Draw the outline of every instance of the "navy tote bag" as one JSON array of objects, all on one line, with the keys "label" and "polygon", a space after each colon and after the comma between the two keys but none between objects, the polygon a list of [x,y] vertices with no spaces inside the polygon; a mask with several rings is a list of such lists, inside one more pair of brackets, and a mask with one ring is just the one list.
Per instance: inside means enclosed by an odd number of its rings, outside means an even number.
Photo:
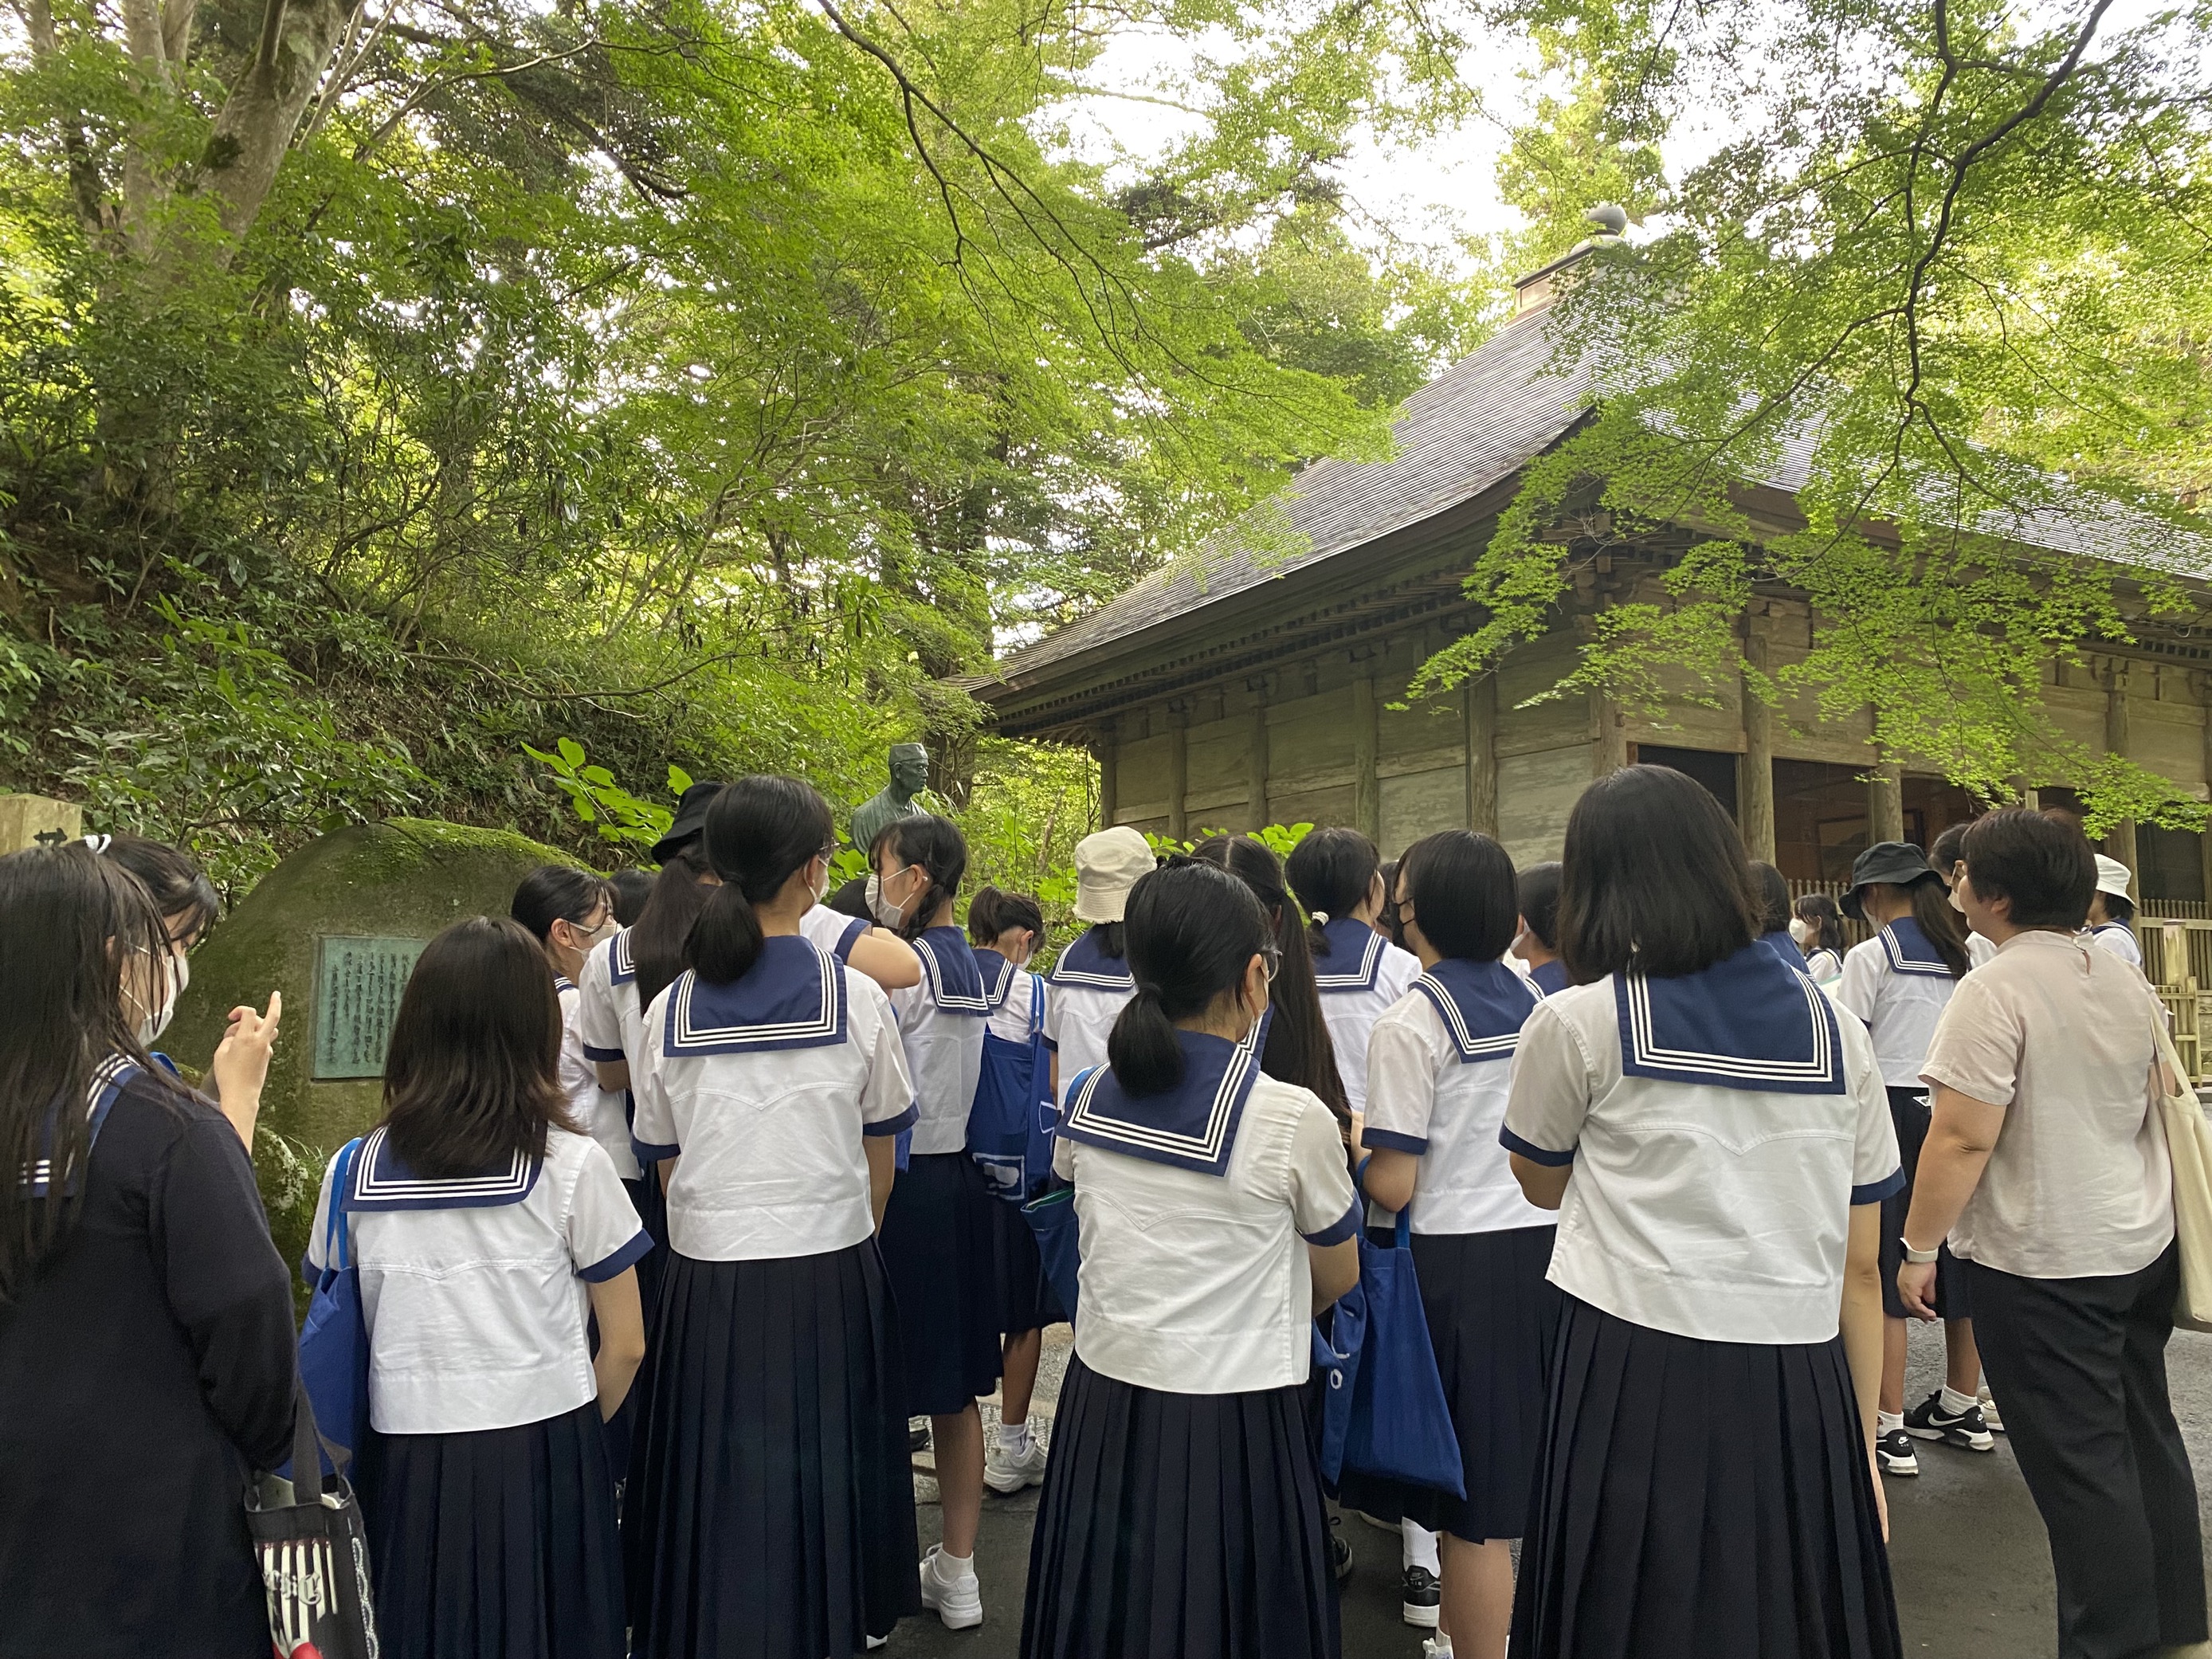
[{"label": "navy tote bag", "polygon": [[1360,1277],[1357,1287],[1337,1303],[1331,1338],[1315,1329],[1314,1355],[1326,1381],[1322,1468],[1332,1482],[1345,1470],[1465,1497],[1463,1466],[1435,1358],[1410,1245],[1408,1212],[1397,1215],[1393,1245],[1383,1249],[1363,1237],[1359,1241]]},{"label": "navy tote bag", "polygon": [[344,1206],[352,1164],[362,1142],[357,1138],[341,1149],[334,1166],[324,1244],[325,1266],[319,1275],[299,1340],[298,1362],[301,1379],[325,1441],[349,1454],[359,1451],[368,1432],[368,1340],[357,1272],[351,1260]]}]

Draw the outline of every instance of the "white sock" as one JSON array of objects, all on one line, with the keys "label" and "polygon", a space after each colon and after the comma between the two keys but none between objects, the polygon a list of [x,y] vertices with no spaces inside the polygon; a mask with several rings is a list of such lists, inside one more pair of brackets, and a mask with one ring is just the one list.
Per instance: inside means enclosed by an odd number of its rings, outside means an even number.
[{"label": "white sock", "polygon": [[1449,1636],[1440,1632],[1438,1636],[1425,1642],[1425,1646],[1431,1659],[1449,1659],[1452,1653],[1451,1639]]},{"label": "white sock", "polygon": [[1001,1452],[1010,1457],[1024,1455],[1030,1449],[1031,1437],[1028,1422],[1024,1420],[1018,1424],[1000,1422],[997,1430],[997,1444]]},{"label": "white sock", "polygon": [[1962,1413],[1971,1408],[1978,1408],[1978,1397],[1972,1394],[1961,1394],[1946,1384],[1942,1390],[1941,1401],[1942,1410],[1948,1414],[1955,1415]]},{"label": "white sock", "polygon": [[1878,1434],[1884,1434],[1904,1428],[1903,1413],[1877,1412]]},{"label": "white sock", "polygon": [[1440,1575],[1437,1536],[1407,1518],[1401,1521],[1401,1570],[1419,1565],[1433,1575]]},{"label": "white sock", "polygon": [[936,1559],[936,1571],[940,1582],[950,1583],[972,1574],[974,1568],[974,1555],[964,1558],[954,1557],[940,1547]]}]

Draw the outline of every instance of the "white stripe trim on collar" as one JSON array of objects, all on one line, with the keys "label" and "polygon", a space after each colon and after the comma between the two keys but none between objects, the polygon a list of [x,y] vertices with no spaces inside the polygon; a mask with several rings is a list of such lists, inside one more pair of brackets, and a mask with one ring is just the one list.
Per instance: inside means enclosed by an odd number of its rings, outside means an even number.
[{"label": "white stripe trim on collar", "polygon": [[1370,930],[1358,968],[1349,972],[1325,974],[1316,972],[1316,987],[1323,992],[1366,990],[1373,987],[1388,942],[1380,933]]},{"label": "white stripe trim on collar", "polygon": [[687,969],[673,987],[666,1042],[669,1057],[680,1057],[693,1051],[710,1053],[732,1042],[758,1042],[803,1040],[825,1041],[836,1036],[840,1010],[834,976],[838,968],[831,957],[810,945],[822,974],[819,1013],[805,1020],[772,1022],[755,1025],[695,1026],[691,1019],[692,995],[696,975]]},{"label": "white stripe trim on collar", "polygon": [[1211,1164],[1220,1162],[1233,1109],[1245,1089],[1246,1079],[1257,1064],[1257,1054],[1249,1036],[1236,1046],[1211,1103],[1204,1133],[1196,1137],[1093,1115],[1089,1109],[1099,1082],[1111,1069],[1103,1066],[1094,1067],[1069,1104],[1068,1123],[1090,1136]]},{"label": "white stripe trim on collar", "polygon": [[1626,1000],[1630,1016],[1630,1037],[1636,1062],[1655,1070],[1723,1076],[1752,1081],[1827,1084],[1837,1079],[1839,1058],[1830,1042],[1830,1024],[1823,1001],[1824,994],[1808,975],[1799,975],[1799,986],[1806,1000],[1813,1029],[1814,1054],[1808,1060],[1771,1060],[1660,1048],[1653,1036],[1648,976],[1626,969]]},{"label": "white stripe trim on collar", "polygon": [[940,1008],[951,1012],[987,1016],[994,1006],[986,988],[981,987],[975,995],[946,991],[943,968],[935,957],[935,948],[925,939],[916,938],[912,943],[927,976],[932,1000]]},{"label": "white stripe trim on collar", "polygon": [[535,1161],[517,1149],[507,1170],[484,1176],[442,1178],[387,1178],[378,1176],[377,1164],[388,1129],[380,1125],[365,1139],[354,1161],[353,1200],[375,1204],[430,1199],[514,1200],[529,1194],[536,1177]]},{"label": "white stripe trim on collar", "polygon": [[[1428,988],[1428,1000],[1445,1023],[1447,1030],[1464,1060],[1513,1054],[1517,1046],[1519,1030],[1480,1039],[1474,1036],[1458,1005],[1443,983],[1425,972],[1418,977],[1417,984]],[[1541,996],[1532,989],[1529,1006],[1531,1011]]]}]

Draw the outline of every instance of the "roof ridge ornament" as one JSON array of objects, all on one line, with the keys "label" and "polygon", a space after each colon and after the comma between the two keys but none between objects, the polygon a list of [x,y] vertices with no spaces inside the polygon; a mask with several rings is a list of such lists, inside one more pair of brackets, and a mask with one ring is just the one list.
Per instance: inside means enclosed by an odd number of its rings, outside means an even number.
[{"label": "roof ridge ornament", "polygon": [[1602,203],[1592,206],[1584,215],[1585,221],[1595,228],[1596,234],[1583,240],[1552,261],[1513,282],[1516,299],[1514,314],[1516,318],[1550,303],[1559,295],[1561,274],[1598,249],[1620,243],[1630,219],[1626,210],[1616,204]]}]

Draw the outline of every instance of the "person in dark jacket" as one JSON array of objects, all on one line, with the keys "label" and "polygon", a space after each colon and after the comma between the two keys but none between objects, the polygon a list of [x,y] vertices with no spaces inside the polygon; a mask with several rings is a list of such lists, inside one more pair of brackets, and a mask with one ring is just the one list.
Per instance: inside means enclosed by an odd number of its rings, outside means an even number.
[{"label": "person in dark jacket", "polygon": [[[290,1277],[270,1241],[240,1127],[149,1060],[144,1043],[173,1005],[183,973],[155,902],[121,866],[80,847],[21,851],[0,865],[0,1655],[8,1659],[260,1659],[270,1650],[264,1595],[243,1521],[242,1497],[252,1474],[288,1455],[296,1384]],[[214,1062],[220,1087],[240,1107],[258,1094],[276,1024],[241,1010]]]}]

